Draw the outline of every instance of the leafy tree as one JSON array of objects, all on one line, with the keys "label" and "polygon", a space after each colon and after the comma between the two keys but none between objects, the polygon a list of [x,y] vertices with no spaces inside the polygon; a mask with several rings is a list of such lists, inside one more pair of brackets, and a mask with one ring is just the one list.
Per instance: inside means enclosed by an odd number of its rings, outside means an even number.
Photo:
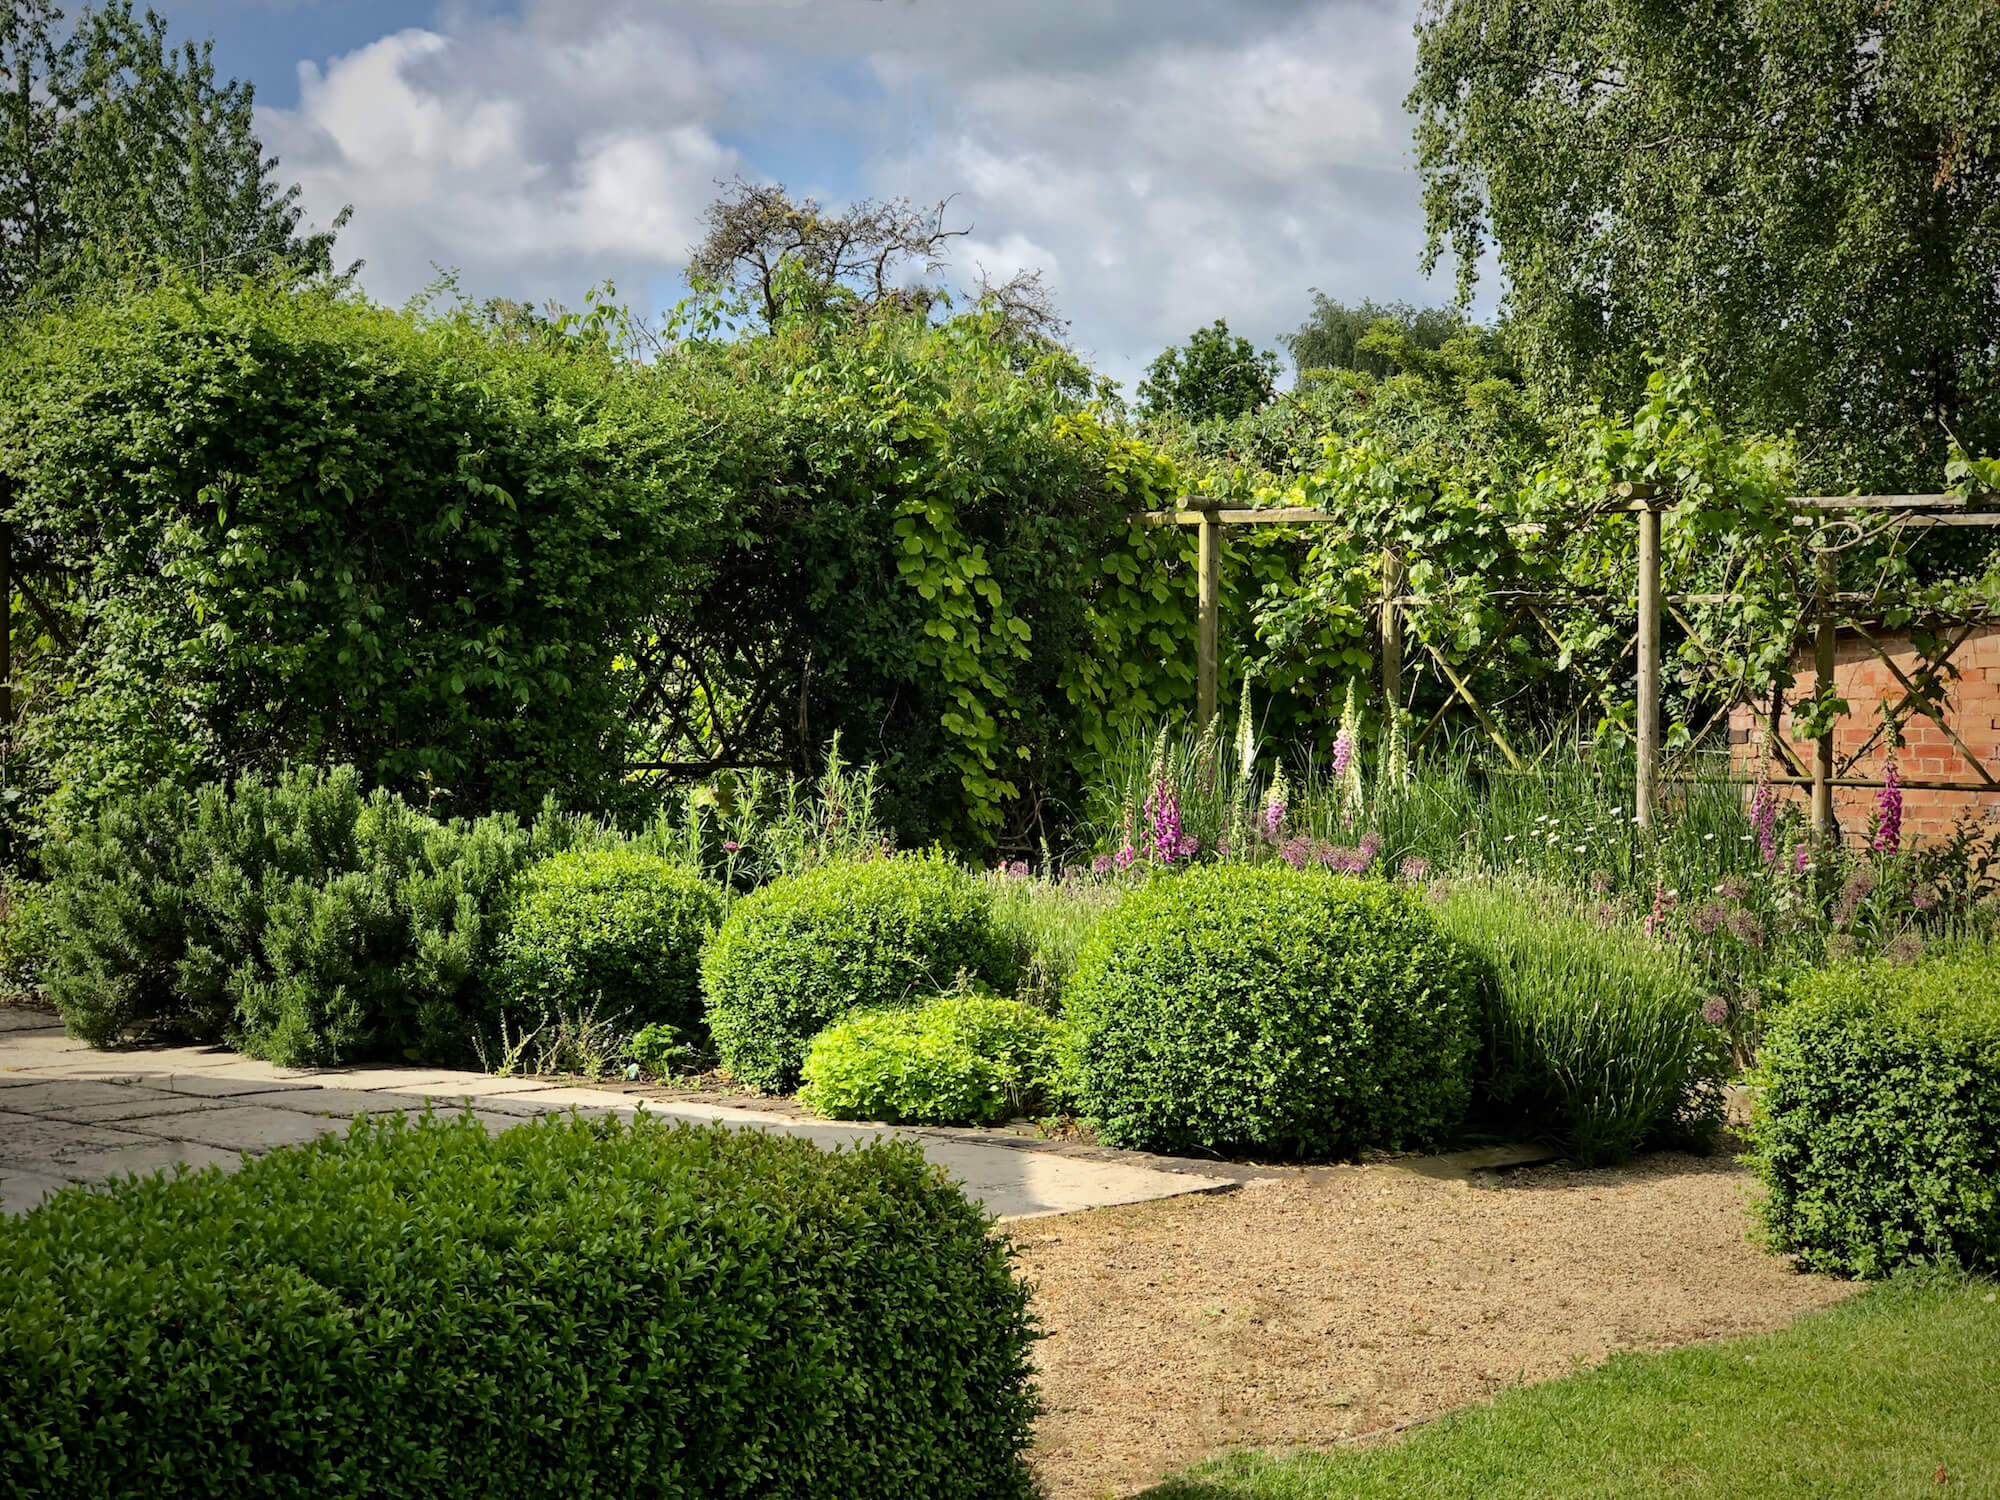
[{"label": "leafy tree", "polygon": [[1645,352],[1700,356],[1725,421],[1770,431],[1799,430],[1802,482],[1821,491],[1939,489],[1952,431],[1974,452],[2000,447],[2000,14],[1989,0],[1699,0],[1427,0],[1413,94],[1433,259],[1450,247],[1466,294],[1490,245],[1507,277],[1513,330],[1532,375],[1560,395],[1633,401],[1646,374]]},{"label": "leafy tree", "polygon": [[1358,370],[1381,378],[1396,372],[1386,354],[1361,347],[1364,336],[1383,323],[1403,334],[1415,348],[1435,350],[1467,327],[1465,317],[1454,307],[1417,308],[1406,302],[1378,303],[1370,299],[1347,305],[1314,288],[1312,313],[1297,331],[1281,338],[1302,380],[1317,370]]},{"label": "leafy tree", "polygon": [[1192,333],[1185,346],[1171,346],[1152,362],[1139,388],[1141,413],[1152,418],[1174,417],[1189,421],[1230,420],[1260,409],[1274,398],[1279,362],[1274,352],[1257,350],[1250,340],[1231,334],[1225,319]]},{"label": "leafy tree", "polygon": [[[750,184],[738,178],[709,206],[705,238],[693,248],[687,275],[696,288],[736,294],[741,310],[753,313],[771,333],[790,315],[846,309],[866,315],[878,312],[928,314],[951,305],[952,296],[937,278],[949,265],[948,244],[971,230],[946,226],[950,199],[920,208],[906,199],[859,201],[836,213],[810,197],[795,200],[782,184]],[[1025,271],[997,281],[981,270],[971,300],[999,313],[1001,330],[1030,346],[1060,341],[1068,329],[1038,271]]]},{"label": "leafy tree", "polygon": [[246,273],[297,281],[330,272],[333,241],[347,211],[326,231],[300,233],[303,211],[296,185],[282,189],[254,131],[252,85],[216,79],[210,43],[170,43],[165,20],[151,10],[137,16],[128,0],[83,11],[70,26],[52,0],[0,0],[0,310],[38,298],[63,297],[102,279],[169,266],[209,284]]},{"label": "leafy tree", "polygon": [[25,610],[14,617],[20,712],[13,777],[43,820],[168,775],[184,782],[302,765],[355,764],[369,783],[413,793],[452,811],[531,810],[551,791],[579,809],[614,802],[630,752],[620,655],[658,599],[693,588],[729,479],[718,477],[755,420],[726,386],[689,400],[680,388],[579,339],[558,347],[504,340],[471,313],[438,318],[391,313],[325,290],[293,294],[254,284],[193,294],[172,286],[35,322],[0,356],[0,483]]}]

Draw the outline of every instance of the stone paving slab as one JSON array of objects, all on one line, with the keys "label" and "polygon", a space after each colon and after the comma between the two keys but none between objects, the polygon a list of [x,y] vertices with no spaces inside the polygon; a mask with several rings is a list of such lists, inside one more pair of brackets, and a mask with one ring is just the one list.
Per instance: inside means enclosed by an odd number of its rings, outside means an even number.
[{"label": "stone paving slab", "polygon": [[364,1113],[472,1112],[490,1131],[509,1128],[541,1115],[574,1111],[583,1117],[630,1116],[640,1109],[669,1120],[774,1131],[837,1150],[887,1137],[915,1138],[931,1159],[1003,1220],[1229,1188],[1238,1178],[1118,1158],[1110,1152],[1081,1156],[1055,1145],[975,1132],[918,1131],[803,1119],[794,1115],[688,1101],[650,1101],[613,1089],[564,1087],[542,1079],[510,1079],[432,1069],[390,1068],[323,1070],[283,1069],[213,1048],[150,1048],[95,1052],[63,1034],[53,1017],[30,1011],[0,1009],[0,1213],[22,1212],[63,1183],[89,1183],[180,1166],[233,1168],[247,1155],[306,1142]]}]

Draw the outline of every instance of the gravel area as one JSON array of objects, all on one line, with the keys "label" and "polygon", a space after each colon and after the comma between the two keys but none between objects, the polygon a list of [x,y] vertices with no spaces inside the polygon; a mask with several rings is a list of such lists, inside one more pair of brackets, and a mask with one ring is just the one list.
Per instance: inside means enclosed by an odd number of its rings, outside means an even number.
[{"label": "gravel area", "polygon": [[1233,1192],[1075,1214],[1020,1226],[1014,1236],[1048,1336],[1038,1348],[1046,1404],[1034,1461],[1051,1500],[1132,1496],[1169,1470],[1235,1447],[1326,1447],[1387,1434],[1515,1384],[1556,1377],[1625,1349],[1649,1349],[1769,1329],[1848,1295],[1850,1284],[1799,1275],[1750,1241],[1746,1203],[1754,1182],[1732,1159],[1660,1154],[1612,1171],[1549,1166],[1508,1172],[1427,1175],[1419,1163],[1317,1169],[1251,1182]]}]

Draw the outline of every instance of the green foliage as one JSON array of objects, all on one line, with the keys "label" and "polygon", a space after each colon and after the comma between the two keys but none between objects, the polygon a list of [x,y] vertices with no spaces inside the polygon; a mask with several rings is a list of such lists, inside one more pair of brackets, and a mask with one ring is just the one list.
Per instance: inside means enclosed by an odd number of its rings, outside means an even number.
[{"label": "green foliage", "polygon": [[1518,1500],[1740,1500],[1873,1500],[1877,1497],[2000,1493],[2000,1411],[1990,1394],[2000,1383],[2000,1304],[1992,1282],[1929,1274],[1874,1287],[1768,1335],[1700,1342],[1668,1352],[1618,1351],[1603,1366],[1554,1380],[1512,1386],[1394,1441],[1352,1445],[1340,1451],[1279,1456],[1234,1454],[1145,1493],[1143,1500]]},{"label": "green foliage", "polygon": [[1883,962],[1834,967],[1800,982],[1791,1003],[1769,1023],[1762,1049],[1752,1130],[1753,1162],[1768,1192],[1760,1212],[1774,1249],[1793,1256],[1803,1269],[1874,1278],[1913,1264],[1937,1263],[1983,1269],[2000,1265],[2000,956],[1983,947],[1909,966]]},{"label": "green foliage", "polygon": [[1298,330],[1282,339],[1303,382],[1316,371],[1355,370],[1381,379],[1399,373],[1392,357],[1370,343],[1366,337],[1386,323],[1390,332],[1403,334],[1416,349],[1434,350],[1466,330],[1465,317],[1454,307],[1417,308],[1404,302],[1378,303],[1369,298],[1349,306],[1314,288],[1312,313]]},{"label": "green foliage", "polygon": [[664,372],[754,396],[771,425],[721,527],[714,570],[704,587],[670,596],[652,626],[673,669],[662,680],[679,716],[660,725],[660,754],[760,752],[800,769],[817,761],[831,732],[880,764],[885,800],[879,815],[909,840],[981,849],[1074,789],[1075,763],[1098,721],[1153,689],[1159,670],[1150,660],[1127,679],[1128,647],[1143,627],[1125,624],[1126,604],[1174,598],[1169,615],[1193,630],[1188,591],[1107,558],[1121,544],[1182,552],[1185,538],[1147,538],[1126,517],[1174,492],[1171,472],[1143,445],[1120,436],[1091,413],[1087,374],[1068,354],[1012,336],[999,312],[986,309],[933,326],[916,316],[790,322],[775,335],[727,344],[697,342],[677,351]]},{"label": "green foliage", "polygon": [[1033,1493],[1022,1458],[1032,1423],[1027,1297],[987,1219],[905,1142],[825,1154],[803,1141],[749,1131],[670,1129],[654,1121],[547,1120],[491,1136],[471,1120],[357,1121],[346,1136],[269,1154],[229,1176],[215,1170],[57,1194],[0,1237],[0,1489],[26,1500],[60,1496],[344,1497],[568,1497],[805,1495],[860,1500],[895,1494],[999,1500]]},{"label": "green foliage", "polygon": [[1017,998],[1044,1010],[1058,1013],[1082,950],[1097,924],[1123,894],[1121,887],[1085,877],[1083,870],[1069,870],[1060,880],[1030,875],[1024,868],[1012,867],[991,877],[995,928],[1018,977]]},{"label": "green foliage", "polygon": [[233,1044],[284,1065],[331,1065],[371,1056],[446,1063],[464,1060],[485,1025],[478,982],[491,948],[494,911],[514,875],[536,856],[576,843],[587,830],[570,820],[546,816],[530,830],[508,815],[439,823],[383,791],[364,796],[351,767],[327,773],[300,771],[268,783],[248,777],[187,792],[169,783],[112,802],[73,835],[46,848],[53,943],[48,990],[72,1032],[99,1047],[153,1035]]},{"label": "green foliage", "polygon": [[629,1048],[632,1060],[646,1076],[658,1080],[670,1079],[679,1074],[693,1071],[699,1057],[697,1049],[692,1046],[683,1032],[662,1023],[651,1023],[639,1029],[631,1038]]},{"label": "green foliage", "polygon": [[838,1119],[946,1125],[987,1125],[1027,1112],[1044,1097],[1054,1066],[1054,1024],[1044,1012],[1019,1002],[971,993],[941,996],[919,1006],[854,1012],[815,1036],[804,1065],[800,1101],[816,1113]]},{"label": "green foliage", "polygon": [[700,953],[725,912],[722,892],[696,872],[660,857],[620,847],[567,852],[527,868],[509,901],[495,948],[490,984],[493,1003],[524,1018],[552,1013],[562,1005],[593,1004],[608,1016],[619,1016],[635,1027],[658,1021],[691,1035],[701,1026]]},{"label": "green foliage", "polygon": [[1344,1156],[1365,1147],[1433,1143],[1457,1127],[1470,1092],[1478,986],[1477,968],[1412,895],[1382,884],[1266,865],[1207,867],[1160,879],[1126,896],[1104,920],[1082,955],[1066,1004],[1066,1075],[1083,1113],[1112,1144],[1172,1151],[1241,1150],[1296,1156]]},{"label": "green foliage", "polygon": [[1151,363],[1138,391],[1141,412],[1151,418],[1174,418],[1189,422],[1226,421],[1252,413],[1272,401],[1280,363],[1274,353],[1258,350],[1250,340],[1230,334],[1226,320],[1217,319],[1211,326],[1194,331],[1185,346],[1170,346]]},{"label": "green foliage", "polygon": [[160,291],[40,324],[0,359],[0,472],[12,480],[16,565],[45,604],[41,638],[16,636],[27,678],[20,738],[45,818],[172,774],[183,781],[339,761],[358,765],[371,783],[447,802],[452,811],[531,810],[552,790],[570,806],[598,808],[615,797],[632,736],[625,725],[620,650],[661,593],[685,586],[719,493],[712,470],[730,462],[731,432],[655,376],[636,374],[584,340],[567,349],[502,340],[467,316],[400,315],[331,295],[288,296],[249,287],[229,292]]},{"label": "green foliage", "polygon": [[11,879],[0,886],[0,993],[21,994],[40,993],[47,973],[53,940],[46,889],[37,883]]},{"label": "green foliage", "polygon": [[737,902],[705,953],[702,975],[708,1022],[724,1069],[756,1088],[777,1092],[796,1084],[812,1037],[851,1010],[902,1004],[953,984],[960,974],[1005,987],[1014,976],[1006,972],[1007,951],[994,931],[990,891],[978,880],[936,853],[825,865],[772,883]]},{"label": "green foliage", "polygon": [[1628,923],[1598,921],[1575,896],[1522,882],[1455,882],[1433,908],[1446,931],[1484,962],[1490,978],[1483,1087],[1496,1129],[1544,1134],[1585,1166],[1618,1162],[1651,1145],[1711,1147],[1722,1116],[1721,1082],[1728,1056],[1719,1027],[1705,1019],[1699,977],[1683,953]]},{"label": "green foliage", "polygon": [[1644,353],[1699,354],[1732,421],[1772,432],[1798,429],[1807,493],[1935,491],[1951,433],[1989,451],[2000,438],[2000,86],[1990,13],[1949,0],[1785,6],[1734,0],[1666,7],[1643,0],[1432,0],[1423,15],[1413,94],[1433,260],[1449,245],[1467,294],[1490,243],[1507,278],[1510,331],[1537,380],[1567,395],[1625,401],[1645,378]]},{"label": "green foliage", "polygon": [[249,273],[295,282],[331,272],[332,231],[298,233],[303,214],[297,185],[281,191],[271,176],[278,165],[255,136],[253,89],[237,80],[217,83],[210,43],[169,43],[165,22],[150,11],[135,17],[130,0],[110,0],[67,21],[52,0],[12,0],[0,14],[0,317],[31,304],[75,296],[120,275],[168,268],[211,284]]}]

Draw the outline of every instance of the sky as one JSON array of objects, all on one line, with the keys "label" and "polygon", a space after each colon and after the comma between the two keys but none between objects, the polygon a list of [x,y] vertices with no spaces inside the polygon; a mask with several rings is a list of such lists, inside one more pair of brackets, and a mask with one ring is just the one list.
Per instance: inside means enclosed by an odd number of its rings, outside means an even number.
[{"label": "sky", "polygon": [[214,36],[220,68],[257,84],[261,136],[319,224],[352,204],[339,259],[363,261],[362,286],[380,301],[403,302],[451,267],[466,294],[580,305],[586,288],[610,278],[624,301],[655,311],[683,295],[680,275],[719,184],[741,175],[840,205],[864,197],[952,198],[953,274],[963,283],[1040,268],[1085,355],[1129,387],[1155,353],[1217,317],[1268,347],[1307,316],[1314,287],[1342,300],[1449,301],[1452,269],[1422,275],[1423,223],[1407,113],[1417,0],[439,0],[158,0],[179,33]]}]

